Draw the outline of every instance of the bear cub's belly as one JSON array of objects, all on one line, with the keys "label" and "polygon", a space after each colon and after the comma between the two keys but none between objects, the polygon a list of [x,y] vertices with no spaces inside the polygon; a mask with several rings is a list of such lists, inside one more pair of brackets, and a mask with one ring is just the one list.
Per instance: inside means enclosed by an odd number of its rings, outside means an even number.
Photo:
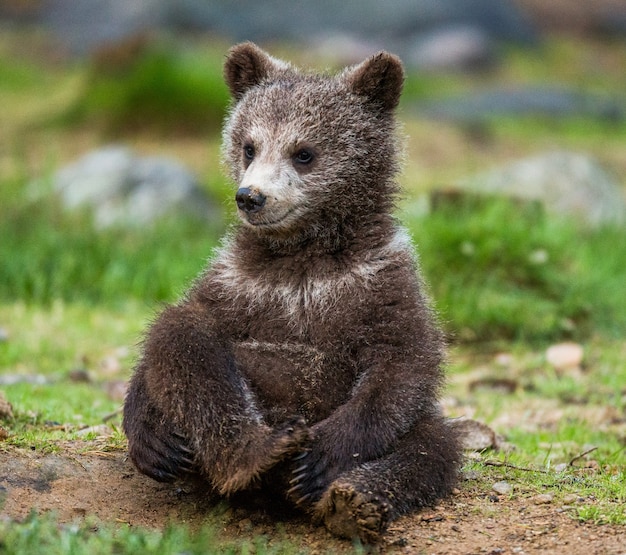
[{"label": "bear cub's belly", "polygon": [[[234,353],[238,366],[247,379],[268,424],[275,425],[294,415],[304,416],[310,425],[327,417],[347,397],[352,386],[353,373],[346,369],[346,379],[337,381],[338,359],[312,346],[296,342],[278,343],[247,340],[235,344]],[[329,374],[334,376],[332,385],[326,380]]]}]

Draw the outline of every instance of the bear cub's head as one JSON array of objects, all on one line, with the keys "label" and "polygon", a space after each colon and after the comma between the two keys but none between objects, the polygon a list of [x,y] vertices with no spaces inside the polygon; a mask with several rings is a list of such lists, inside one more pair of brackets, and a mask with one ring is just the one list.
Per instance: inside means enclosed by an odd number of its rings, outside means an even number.
[{"label": "bear cub's head", "polygon": [[394,111],[398,104],[404,79],[402,64],[396,56],[382,52],[334,76],[300,72],[289,64],[272,57],[252,43],[242,43],[230,49],[223,72],[233,99],[233,105],[224,129],[223,157],[237,186],[236,201],[239,215],[245,226],[263,235],[274,237],[314,236],[334,228],[344,228],[361,219],[390,211],[396,189],[395,176],[398,169]]}]

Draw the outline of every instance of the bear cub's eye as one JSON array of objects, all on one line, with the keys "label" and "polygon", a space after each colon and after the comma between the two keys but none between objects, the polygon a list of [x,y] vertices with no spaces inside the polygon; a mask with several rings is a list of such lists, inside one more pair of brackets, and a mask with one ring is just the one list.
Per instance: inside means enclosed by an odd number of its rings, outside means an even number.
[{"label": "bear cub's eye", "polygon": [[312,151],[307,149],[301,149],[297,151],[293,158],[296,163],[300,164],[308,164],[313,161],[314,155]]},{"label": "bear cub's eye", "polygon": [[253,160],[253,159],[255,155],[255,150],[253,146],[248,144],[243,147],[243,149],[244,157],[249,161]]}]

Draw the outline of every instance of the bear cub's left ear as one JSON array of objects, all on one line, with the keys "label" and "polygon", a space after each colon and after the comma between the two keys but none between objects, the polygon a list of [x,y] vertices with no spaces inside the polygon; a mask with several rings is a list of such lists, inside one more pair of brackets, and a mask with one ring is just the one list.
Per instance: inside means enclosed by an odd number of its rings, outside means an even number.
[{"label": "bear cub's left ear", "polygon": [[354,94],[365,97],[385,112],[391,111],[396,108],[399,102],[404,82],[404,70],[401,60],[396,56],[385,51],[381,51],[357,65],[345,70],[342,77]]},{"label": "bear cub's left ear", "polygon": [[252,42],[245,42],[233,46],[228,52],[224,67],[224,78],[234,99],[239,101],[249,89],[272,77],[279,72],[289,69],[290,65],[272,57]]}]

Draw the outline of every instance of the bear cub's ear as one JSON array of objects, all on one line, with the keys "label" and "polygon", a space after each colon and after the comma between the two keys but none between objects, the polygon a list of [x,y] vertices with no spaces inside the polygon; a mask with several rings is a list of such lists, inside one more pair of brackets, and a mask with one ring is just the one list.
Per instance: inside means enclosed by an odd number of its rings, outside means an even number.
[{"label": "bear cub's ear", "polygon": [[272,57],[252,42],[245,42],[234,46],[229,50],[224,67],[224,78],[234,99],[239,100],[249,89],[265,80],[278,72],[289,68],[288,64]]},{"label": "bear cub's ear", "polygon": [[404,81],[404,69],[401,61],[396,55],[381,51],[357,65],[345,70],[342,77],[354,93],[367,98],[376,106],[386,112],[395,109],[399,103]]}]

